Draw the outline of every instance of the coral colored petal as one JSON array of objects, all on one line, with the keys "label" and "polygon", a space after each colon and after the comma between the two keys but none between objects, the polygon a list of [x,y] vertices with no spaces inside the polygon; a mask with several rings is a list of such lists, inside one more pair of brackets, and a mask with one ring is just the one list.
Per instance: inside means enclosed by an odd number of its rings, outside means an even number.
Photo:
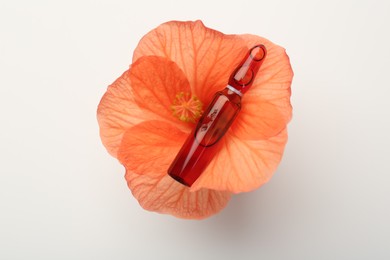
[{"label": "coral colored petal", "polygon": [[132,83],[135,100],[139,106],[164,118],[179,123],[178,119],[174,117],[171,108],[174,102],[176,95],[181,92],[190,93],[190,88],[189,83],[185,76],[178,66],[173,62],[163,57],[151,56],[146,56],[140,58],[133,64],[129,74]]},{"label": "coral colored petal", "polygon": [[178,217],[184,218],[199,219],[204,218],[216,213],[226,206],[230,198],[230,193],[204,189],[194,192],[190,192],[189,188],[181,184],[174,180],[166,173],[169,166],[187,135],[171,125],[165,122],[159,121],[146,121],[135,126],[126,131],[120,148],[118,154],[118,159],[125,165],[127,172],[125,177],[133,194],[143,208],[161,213],[171,214]]},{"label": "coral colored petal", "polygon": [[113,83],[108,87],[107,91],[104,95],[99,104],[97,114],[98,121],[100,128],[100,134],[102,142],[110,154],[115,157],[117,156],[117,151],[121,142],[124,132],[129,128],[147,119],[156,119],[155,115],[146,111],[142,111],[135,101],[133,92],[131,86],[129,75],[129,71],[126,71]]},{"label": "coral colored petal", "polygon": [[227,190],[234,193],[247,192],[255,189],[268,181],[277,167],[282,157],[283,152],[287,139],[287,131],[285,130],[267,140],[243,140],[230,134],[226,135],[223,140],[223,147],[213,160],[205,171],[197,181],[193,185],[191,189],[193,191],[203,188],[207,188],[217,190]]},{"label": "coral colored petal", "polygon": [[217,31],[205,27],[201,21],[191,22],[182,22],[172,21],[161,25],[144,36],[134,52],[133,61],[137,60],[141,57],[147,55],[154,55],[168,58],[177,64],[184,73],[189,81],[192,92],[196,94],[204,104],[210,101],[215,92],[226,87],[230,75],[248,49],[247,48],[242,38],[234,35],[225,35]]},{"label": "coral colored petal", "polygon": [[244,96],[242,102],[242,110],[240,114],[232,128],[235,135],[242,139],[248,139],[252,140],[259,139],[265,139],[275,135],[285,128],[286,124],[291,120],[292,108],[290,102],[290,97],[291,93],[290,86],[292,81],[293,73],[288,57],[284,49],[261,37],[250,35],[241,35],[249,47],[261,43],[265,45],[267,49],[267,56],[251,88]]},{"label": "coral colored petal", "polygon": [[168,167],[173,160],[185,139],[187,134],[168,123],[161,121],[146,121],[127,130],[123,137],[122,143],[118,152],[118,159],[127,169],[137,174],[143,175],[144,174],[160,176],[167,174]]},{"label": "coral colored petal", "polygon": [[286,121],[283,117],[283,112],[274,104],[270,103],[266,100],[262,100],[258,97],[249,96],[245,98],[245,102],[242,106],[241,111],[235,123],[232,128],[232,132],[240,139],[250,140],[267,139],[276,135],[283,130],[286,126]]},{"label": "coral colored petal", "polygon": [[139,202],[144,209],[160,213],[169,214],[182,218],[191,219],[202,219],[217,213],[226,206],[230,199],[231,193],[204,189],[191,193],[189,188],[175,181],[168,175],[155,176],[145,175],[138,175],[127,170],[125,177],[134,196]]}]

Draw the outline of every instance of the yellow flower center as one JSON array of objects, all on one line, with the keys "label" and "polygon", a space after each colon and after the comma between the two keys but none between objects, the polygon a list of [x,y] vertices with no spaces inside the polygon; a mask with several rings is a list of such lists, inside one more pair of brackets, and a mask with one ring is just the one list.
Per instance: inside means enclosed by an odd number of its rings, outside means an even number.
[{"label": "yellow flower center", "polygon": [[192,96],[188,93],[181,92],[176,95],[173,105],[171,105],[171,110],[173,111],[173,115],[179,119],[180,120],[186,122],[194,122],[201,116],[203,112],[202,108],[203,104],[202,103],[196,96]]}]

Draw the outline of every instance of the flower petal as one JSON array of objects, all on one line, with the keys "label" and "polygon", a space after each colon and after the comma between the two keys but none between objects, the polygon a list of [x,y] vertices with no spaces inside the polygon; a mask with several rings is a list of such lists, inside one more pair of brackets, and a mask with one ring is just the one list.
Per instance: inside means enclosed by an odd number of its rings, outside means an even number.
[{"label": "flower petal", "polygon": [[179,67],[173,62],[163,57],[151,56],[140,57],[133,65],[129,73],[131,81],[135,100],[139,106],[166,119],[179,123],[179,120],[173,116],[171,109],[170,109],[177,94],[181,92],[190,93],[190,88],[188,80]]},{"label": "flower petal", "polygon": [[232,127],[232,131],[241,139],[248,139],[252,140],[261,139],[265,139],[276,135],[285,128],[287,123],[291,120],[292,108],[290,102],[290,97],[291,93],[290,86],[292,81],[293,73],[288,57],[284,49],[280,46],[276,45],[264,38],[252,35],[241,35],[249,47],[260,43],[265,45],[267,49],[267,56],[250,90],[245,95],[242,100],[242,110],[234,125]]},{"label": "flower petal", "polygon": [[102,142],[110,154],[115,157],[117,156],[117,151],[121,142],[124,132],[131,127],[146,119],[153,119],[157,117],[154,114],[147,111],[142,111],[135,101],[134,96],[129,77],[129,70],[123,73],[115,82],[110,85],[101,100],[98,107],[97,114],[98,121],[100,128],[100,134]]},{"label": "flower petal", "polygon": [[150,32],[142,38],[134,52],[133,58],[133,62],[146,55],[154,55],[168,58],[177,64],[184,73],[189,81],[192,92],[196,94],[204,104],[208,103],[215,92],[226,87],[230,75],[241,60],[247,50],[245,43],[242,38],[234,35],[225,35],[220,32],[205,27],[201,21],[191,22],[184,22],[172,21],[163,24]]},{"label": "flower petal", "polygon": [[226,206],[230,199],[231,193],[227,192],[202,189],[195,192],[190,192],[190,189],[174,180],[167,174],[159,176],[139,175],[131,172],[127,170],[125,177],[131,190],[133,195],[144,209],[160,213],[169,214],[182,218],[193,219],[202,219],[217,213]]},{"label": "flower petal", "polygon": [[123,137],[122,143],[118,152],[118,159],[126,168],[126,169],[139,175],[146,174],[156,176],[161,176],[166,174],[169,166],[173,160],[185,139],[187,134],[181,131],[177,128],[168,123],[161,121],[145,121],[127,130]]},{"label": "flower petal", "polygon": [[232,127],[232,132],[242,140],[250,140],[267,139],[276,135],[283,130],[286,126],[286,122],[283,117],[283,113],[278,108],[276,105],[271,103],[266,100],[261,100],[259,97],[249,96],[244,98],[242,108],[238,117]]},{"label": "flower petal", "polygon": [[179,183],[173,179],[166,173],[169,166],[187,135],[171,125],[165,122],[159,121],[146,121],[127,130],[123,137],[123,141],[118,153],[118,158],[125,166],[127,171],[125,177],[133,194],[143,208],[161,213],[171,214],[177,217],[199,219],[204,218],[216,213],[226,206],[230,198],[230,192],[215,191],[204,189],[191,193],[189,188]]},{"label": "flower petal", "polygon": [[277,135],[266,140],[243,140],[229,133],[222,139],[223,147],[216,156],[198,180],[193,185],[190,190],[195,191],[202,188],[207,188],[217,190],[227,190],[235,193],[251,191],[257,188],[268,181],[277,167],[282,157],[283,151],[288,138],[286,129]]}]

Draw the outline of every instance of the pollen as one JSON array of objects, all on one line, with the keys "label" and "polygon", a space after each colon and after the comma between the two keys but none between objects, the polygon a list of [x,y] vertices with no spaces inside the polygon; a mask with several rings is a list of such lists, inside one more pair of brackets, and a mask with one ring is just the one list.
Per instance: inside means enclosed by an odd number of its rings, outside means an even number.
[{"label": "pollen", "polygon": [[194,95],[192,95],[189,93],[179,92],[176,96],[172,105],[171,104],[171,109],[173,113],[173,116],[177,117],[180,120],[186,122],[191,122],[193,123],[202,115],[203,111],[202,109],[203,105],[199,98]]}]

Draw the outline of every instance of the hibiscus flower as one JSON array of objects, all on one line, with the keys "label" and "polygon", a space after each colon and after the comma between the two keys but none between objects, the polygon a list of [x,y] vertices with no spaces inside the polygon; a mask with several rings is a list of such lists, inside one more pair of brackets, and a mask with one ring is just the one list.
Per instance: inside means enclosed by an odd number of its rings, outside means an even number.
[{"label": "hibiscus flower", "polygon": [[[114,83],[109,86],[99,105],[97,114],[102,142],[110,154],[118,159],[126,168],[125,178],[132,193],[142,207],[148,210],[172,215],[183,218],[199,219],[207,217],[218,212],[226,206],[232,194],[254,190],[269,180],[280,162],[287,139],[287,124],[291,118],[290,89],[293,73],[285,50],[266,39],[255,35],[227,35],[204,26],[201,21],[191,22],[170,21],[161,25],[147,34],[142,38],[134,52],[132,65]],[[242,109],[232,126],[221,140],[223,146],[197,181],[189,188],[177,182],[167,174],[167,170],[203,111],[213,97],[214,93],[225,88],[230,75],[249,49],[258,44],[263,44],[267,50],[267,56],[251,88],[242,99]]]}]

